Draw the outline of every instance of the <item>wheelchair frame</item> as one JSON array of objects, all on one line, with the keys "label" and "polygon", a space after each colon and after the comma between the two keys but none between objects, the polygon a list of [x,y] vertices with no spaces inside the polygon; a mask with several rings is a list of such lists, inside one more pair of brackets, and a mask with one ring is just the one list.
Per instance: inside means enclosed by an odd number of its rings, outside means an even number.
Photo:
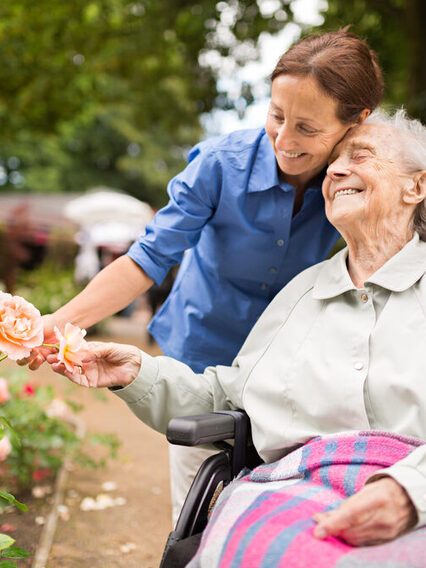
[{"label": "wheelchair frame", "polygon": [[[167,430],[167,439],[173,444],[188,446],[195,446],[209,444],[213,444],[220,450],[218,454],[209,457],[201,466],[192,484],[174,530],[170,532],[159,568],[179,568],[186,565],[195,553],[203,530],[207,524],[209,508],[213,495],[221,482],[225,487],[245,467],[253,467],[262,462],[254,448],[250,443],[251,437],[250,421],[246,413],[242,411],[223,411],[200,415],[175,418],[170,421]],[[233,446],[227,441],[234,440]],[[183,541],[187,543],[186,548]]]}]

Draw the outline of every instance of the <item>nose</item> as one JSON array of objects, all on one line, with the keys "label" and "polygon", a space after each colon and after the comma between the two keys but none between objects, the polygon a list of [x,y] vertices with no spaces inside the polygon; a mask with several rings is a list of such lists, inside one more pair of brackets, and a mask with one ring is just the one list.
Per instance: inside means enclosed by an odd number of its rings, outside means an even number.
[{"label": "nose", "polygon": [[340,179],[350,175],[351,172],[348,168],[347,162],[343,156],[339,156],[328,166],[327,171],[327,176],[333,179]]},{"label": "nose", "polygon": [[279,149],[288,149],[292,142],[294,137],[294,133],[287,122],[283,122],[277,130],[275,141],[275,146]]}]

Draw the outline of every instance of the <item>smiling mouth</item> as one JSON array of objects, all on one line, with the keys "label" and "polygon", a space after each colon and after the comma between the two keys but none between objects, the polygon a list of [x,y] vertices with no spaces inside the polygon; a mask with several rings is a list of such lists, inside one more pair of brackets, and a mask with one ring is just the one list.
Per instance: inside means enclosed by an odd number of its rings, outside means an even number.
[{"label": "smiling mouth", "polygon": [[361,192],[361,190],[355,189],[344,189],[337,191],[334,195],[334,199],[336,199],[338,197],[345,195],[351,195],[356,194]]},{"label": "smiling mouth", "polygon": [[306,154],[304,153],[292,153],[281,150],[280,152],[284,157],[294,159],[294,158],[298,158]]}]

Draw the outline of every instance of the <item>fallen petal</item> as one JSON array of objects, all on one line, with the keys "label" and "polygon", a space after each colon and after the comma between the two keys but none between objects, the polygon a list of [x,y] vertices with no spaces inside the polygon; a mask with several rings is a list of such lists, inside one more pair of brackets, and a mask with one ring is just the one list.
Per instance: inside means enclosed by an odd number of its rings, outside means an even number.
[{"label": "fallen petal", "polygon": [[101,486],[104,491],[113,491],[117,489],[117,483],[113,481],[106,481]]}]

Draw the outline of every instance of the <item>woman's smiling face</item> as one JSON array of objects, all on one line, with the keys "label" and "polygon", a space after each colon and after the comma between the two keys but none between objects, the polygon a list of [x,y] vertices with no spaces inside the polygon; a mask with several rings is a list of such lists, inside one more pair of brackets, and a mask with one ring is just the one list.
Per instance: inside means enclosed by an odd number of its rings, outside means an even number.
[{"label": "woman's smiling face", "polygon": [[295,177],[298,183],[305,184],[323,169],[334,147],[343,137],[352,125],[348,124],[343,124],[337,116],[338,102],[327,95],[322,91],[313,77],[302,77],[290,75],[280,75],[274,79],[272,85],[271,100],[265,128],[274,150],[278,165],[284,179],[291,179]]},{"label": "woman's smiling face", "polygon": [[323,192],[327,216],[331,223],[336,226],[345,238],[355,230],[376,235],[380,234],[380,230],[388,228],[388,234],[395,232],[398,227],[402,233],[410,231],[410,222],[417,204],[423,200],[423,195],[416,192],[416,176],[407,172],[404,168],[404,161],[401,149],[405,143],[390,127],[380,124],[363,124],[350,132],[341,143],[337,145],[331,156],[326,178],[323,183]]}]

